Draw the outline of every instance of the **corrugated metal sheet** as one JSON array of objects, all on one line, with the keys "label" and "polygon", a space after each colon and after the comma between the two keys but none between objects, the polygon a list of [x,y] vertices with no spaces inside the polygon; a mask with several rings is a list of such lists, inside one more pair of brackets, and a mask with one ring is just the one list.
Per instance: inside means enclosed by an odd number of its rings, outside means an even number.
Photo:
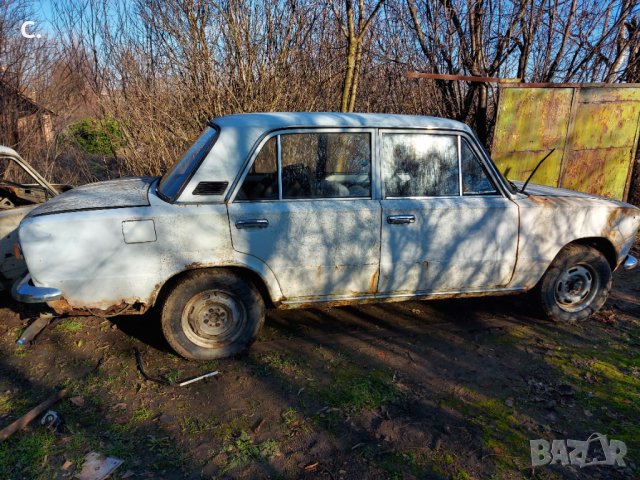
[{"label": "corrugated metal sheet", "polygon": [[534,183],[557,187],[562,187],[623,200],[627,197],[630,177],[637,146],[640,111],[640,85],[562,85],[539,87],[526,85],[502,85],[492,149],[493,160],[510,179],[525,180],[536,165],[552,148],[557,149],[541,167],[533,179]]}]

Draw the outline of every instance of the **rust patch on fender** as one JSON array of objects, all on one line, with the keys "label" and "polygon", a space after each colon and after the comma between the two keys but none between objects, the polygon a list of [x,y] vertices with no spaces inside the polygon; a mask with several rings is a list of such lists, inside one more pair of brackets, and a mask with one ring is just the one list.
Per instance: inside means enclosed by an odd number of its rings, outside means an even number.
[{"label": "rust patch on fender", "polygon": [[59,315],[90,316],[132,315],[145,313],[149,309],[149,305],[137,302],[133,304],[129,304],[123,301],[117,304],[111,305],[104,307],[100,306],[96,307],[77,307],[70,305],[64,297],[58,300],[47,302],[48,306],[54,310]]},{"label": "rust patch on fender", "polygon": [[207,266],[201,262],[194,262],[187,264],[184,269],[185,270],[189,270],[203,268]]},{"label": "rust patch on fender", "polygon": [[379,270],[375,272],[374,272],[369,285],[369,292],[373,294],[377,292],[377,288],[379,275]]}]

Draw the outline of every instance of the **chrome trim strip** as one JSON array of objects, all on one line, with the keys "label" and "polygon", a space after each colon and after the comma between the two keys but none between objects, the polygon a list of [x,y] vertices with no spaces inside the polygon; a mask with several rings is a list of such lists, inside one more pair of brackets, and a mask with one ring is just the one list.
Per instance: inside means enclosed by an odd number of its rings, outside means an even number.
[{"label": "chrome trim strip", "polygon": [[27,274],[22,280],[18,281],[13,285],[12,292],[13,299],[25,303],[42,303],[60,299],[62,296],[62,292],[58,289],[47,287],[37,287],[32,284],[31,274]]},{"label": "chrome trim strip", "polygon": [[459,196],[463,196],[462,172],[461,155],[461,135],[457,135],[457,148],[458,166],[459,192]]},{"label": "chrome trim strip", "polygon": [[[282,157],[281,140],[281,136],[277,134],[276,139],[276,144],[277,162],[276,169],[277,167],[278,189],[278,200],[282,200],[283,196],[282,177]],[[250,165],[249,167],[250,169],[257,156],[257,153]]]},{"label": "chrome trim strip", "polygon": [[635,269],[638,265],[638,261],[635,257],[631,255],[627,255],[623,263],[623,266],[625,270],[630,270]]},{"label": "chrome trim strip", "polygon": [[[369,197],[313,197],[309,198],[287,198],[281,199],[287,202],[317,201],[344,201],[365,200],[369,201],[373,200]],[[232,203],[244,204],[245,203],[272,203],[280,201],[279,199],[261,199],[257,200],[237,200]],[[435,198],[433,197],[427,197],[430,198]]]}]

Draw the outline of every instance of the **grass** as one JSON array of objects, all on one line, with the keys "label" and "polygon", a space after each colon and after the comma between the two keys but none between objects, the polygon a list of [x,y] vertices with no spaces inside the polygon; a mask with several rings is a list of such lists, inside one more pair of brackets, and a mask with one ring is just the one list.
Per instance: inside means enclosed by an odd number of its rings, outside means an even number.
[{"label": "grass", "polygon": [[[636,464],[640,464],[640,425],[636,422],[640,415],[640,371],[640,350],[631,348],[620,351],[615,343],[603,342],[596,347],[575,348],[568,352],[549,358],[548,362],[558,369],[562,374],[565,382],[576,387],[576,399],[582,410],[578,412],[577,418],[582,420],[584,429],[608,434],[609,438],[625,441],[628,448],[627,457]],[[588,410],[592,416],[588,418],[583,411]]]},{"label": "grass", "polygon": [[398,450],[384,451],[377,453],[370,447],[366,447],[359,454],[386,472],[385,478],[392,479],[405,479],[407,472],[411,477],[424,478],[447,478],[451,480],[469,480],[473,478],[469,472],[459,466],[455,458],[451,455],[446,453],[429,451],[428,449]]},{"label": "grass", "polygon": [[299,411],[293,407],[289,407],[282,412],[281,416],[283,420],[284,424],[286,428],[286,432],[288,436],[293,436],[299,433],[312,431],[309,426]]},{"label": "grass", "polygon": [[455,410],[481,431],[482,442],[487,449],[493,452],[493,460],[498,471],[502,471],[523,468],[529,464],[528,447],[531,434],[522,426],[524,417],[512,408],[507,406],[498,399],[484,395],[467,387],[458,387],[455,395],[451,395],[441,401],[441,406]]},{"label": "grass", "polygon": [[0,443],[0,477],[4,480],[18,480],[27,478],[38,479],[53,478],[52,470],[47,464],[46,459],[59,452],[60,448],[55,446],[56,440],[55,435],[45,430],[38,430],[31,433],[18,433],[6,441]]},{"label": "grass", "polygon": [[185,417],[180,423],[180,425],[182,432],[188,435],[192,436],[196,436],[212,430],[215,428],[215,424],[213,420],[209,419],[203,419],[191,417]]},{"label": "grass", "polygon": [[80,331],[84,328],[85,324],[78,320],[71,318],[63,320],[56,326],[56,330],[59,330],[63,332],[70,333],[75,333]]},{"label": "grass", "polygon": [[150,419],[153,416],[154,412],[145,406],[141,406],[135,410],[131,416],[130,423],[140,423]]},{"label": "grass", "polygon": [[178,369],[172,369],[164,375],[165,379],[171,384],[173,384],[177,383],[180,378],[182,372]]},{"label": "grass", "polygon": [[392,384],[392,373],[379,369],[366,370],[352,363],[344,363],[335,373],[332,380],[329,384],[316,387],[315,392],[319,398],[329,407],[343,410],[349,413],[358,413],[365,410],[374,409],[384,404],[402,397],[402,393]]},{"label": "grass", "polygon": [[267,440],[257,445],[246,431],[244,430],[238,432],[226,441],[221,450],[227,455],[225,463],[222,469],[225,472],[247,464],[253,461],[264,462],[270,459],[281,455],[280,446],[276,440],[272,439]]},{"label": "grass", "polygon": [[261,376],[269,375],[272,371],[276,371],[283,375],[289,376],[295,378],[304,378],[308,376],[306,371],[304,370],[299,361],[294,360],[292,356],[283,352],[271,352],[259,356],[257,363],[254,368],[256,372]]}]

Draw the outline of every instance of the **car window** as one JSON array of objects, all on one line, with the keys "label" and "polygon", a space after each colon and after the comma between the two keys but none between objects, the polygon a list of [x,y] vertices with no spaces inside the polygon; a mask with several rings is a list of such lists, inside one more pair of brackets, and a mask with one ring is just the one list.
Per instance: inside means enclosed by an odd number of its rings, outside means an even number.
[{"label": "car window", "polygon": [[165,201],[174,202],[195,171],[202,161],[210,151],[217,137],[218,132],[217,128],[209,126],[192,145],[184,155],[162,178],[157,188],[158,193]]},{"label": "car window", "polygon": [[466,140],[462,139],[461,144],[462,187],[464,195],[490,195],[498,193],[495,185],[487,173],[483,165]]},{"label": "car window", "polygon": [[272,136],[263,146],[258,154],[239,191],[236,198],[239,200],[271,200],[278,199],[277,150],[277,138]]},{"label": "car window", "polygon": [[282,199],[306,198],[328,198],[371,197],[371,137],[369,133],[314,133],[300,133],[284,134],[280,135],[282,175]]},{"label": "car window", "polygon": [[382,135],[382,153],[383,171],[385,186],[385,197],[419,197],[442,196],[459,196],[459,167],[457,151],[457,136],[419,133],[391,133]]}]

